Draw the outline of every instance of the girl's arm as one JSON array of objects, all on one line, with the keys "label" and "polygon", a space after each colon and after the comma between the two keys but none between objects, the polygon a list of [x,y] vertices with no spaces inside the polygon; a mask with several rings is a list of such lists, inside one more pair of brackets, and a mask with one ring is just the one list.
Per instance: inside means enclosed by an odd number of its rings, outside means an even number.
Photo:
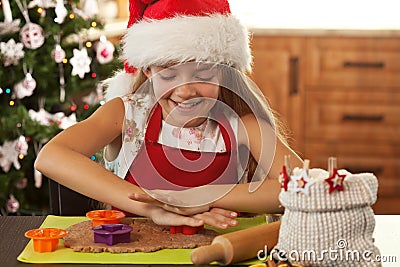
[{"label": "girl's arm", "polygon": [[284,162],[284,155],[290,155],[291,167],[301,167],[303,163],[299,156],[278,138],[276,136],[275,132],[268,123],[263,120],[257,120],[254,116],[249,114],[242,117],[241,119],[243,123],[239,128],[238,135],[238,143],[246,145],[252,155],[257,161],[263,169],[267,175],[264,181],[260,182],[251,182],[254,184],[239,184],[233,188],[230,193],[212,203],[211,207],[221,207],[234,210],[258,213],[262,212],[267,213],[278,213],[283,211],[278,197],[281,190],[278,178]]},{"label": "girl's arm", "polygon": [[129,212],[151,218],[158,224],[199,226],[205,222],[214,225],[218,227],[218,223],[230,221],[230,219],[219,216],[218,220],[211,218],[210,214],[201,214],[195,217],[191,217],[181,216],[164,210],[152,204],[131,201],[127,196],[133,192],[139,193],[143,191],[136,186],[121,179],[97,163],[91,160],[89,157],[120,136],[122,132],[124,115],[124,106],[122,100],[118,98],[107,103],[101,107],[89,118],[63,131],[46,144],[40,152],[35,162],[35,168],[50,178],[71,189],[89,197],[116,207]]},{"label": "girl's arm", "polygon": [[87,119],[70,127],[59,134],[47,143],[40,152],[35,162],[35,168],[47,176],[73,190],[102,202],[110,204],[125,210],[143,215],[148,215],[145,206],[137,205],[132,205],[125,200],[123,200],[129,187],[129,191],[139,192],[138,187],[131,187],[125,182],[89,158],[92,155],[121,135],[124,115],[124,107],[122,101],[115,99],[101,107],[91,116]]}]

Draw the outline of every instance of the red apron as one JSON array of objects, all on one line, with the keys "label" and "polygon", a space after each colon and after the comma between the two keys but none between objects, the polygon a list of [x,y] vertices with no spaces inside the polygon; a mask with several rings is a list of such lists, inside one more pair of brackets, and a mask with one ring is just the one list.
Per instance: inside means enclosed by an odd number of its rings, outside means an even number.
[{"label": "red apron", "polygon": [[[158,105],[150,118],[146,132],[144,141],[135,158],[125,178],[128,181],[143,188],[150,189],[179,190],[209,184],[235,184],[238,182],[237,165],[237,151],[236,138],[228,120],[222,113],[216,114],[216,118],[225,144],[226,152],[200,152],[181,149],[157,143],[162,123],[162,108]],[[133,177],[140,177],[138,180]]]}]

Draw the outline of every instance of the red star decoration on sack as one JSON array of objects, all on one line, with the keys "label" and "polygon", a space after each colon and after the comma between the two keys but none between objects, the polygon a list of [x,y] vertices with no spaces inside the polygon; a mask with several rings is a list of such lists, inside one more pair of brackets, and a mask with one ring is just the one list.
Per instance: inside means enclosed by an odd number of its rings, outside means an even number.
[{"label": "red star decoration on sack", "polygon": [[287,173],[286,166],[283,166],[282,169],[281,173],[280,171],[279,179],[278,179],[281,185],[281,188],[283,188],[285,192],[286,190],[287,192],[288,187],[289,177]]},{"label": "red star decoration on sack", "polygon": [[329,184],[329,194],[336,190],[341,191],[345,190],[344,189],[344,180],[346,176],[347,175],[340,175],[337,170],[338,169],[333,169],[332,175],[324,180]]}]

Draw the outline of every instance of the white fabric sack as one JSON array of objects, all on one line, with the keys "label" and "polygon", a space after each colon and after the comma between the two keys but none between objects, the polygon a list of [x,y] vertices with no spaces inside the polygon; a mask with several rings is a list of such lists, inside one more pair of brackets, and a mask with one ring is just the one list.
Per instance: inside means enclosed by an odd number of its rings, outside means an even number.
[{"label": "white fabric sack", "polygon": [[308,185],[300,190],[297,180],[299,176],[305,173],[300,169],[295,170],[288,183],[288,190],[280,193],[279,197],[281,204],[286,208],[282,219],[278,243],[274,249],[280,252],[274,255],[285,256],[290,262],[299,264],[303,266],[381,266],[380,262],[374,262],[375,258],[379,253],[378,248],[374,245],[372,236],[375,225],[374,213],[370,206],[376,201],[378,185],[377,179],[372,173],[352,174],[344,170],[339,170],[338,173],[346,176],[343,182],[343,191],[336,190],[329,193],[330,185],[324,180],[330,176],[327,171],[320,169],[310,169],[308,175]]}]

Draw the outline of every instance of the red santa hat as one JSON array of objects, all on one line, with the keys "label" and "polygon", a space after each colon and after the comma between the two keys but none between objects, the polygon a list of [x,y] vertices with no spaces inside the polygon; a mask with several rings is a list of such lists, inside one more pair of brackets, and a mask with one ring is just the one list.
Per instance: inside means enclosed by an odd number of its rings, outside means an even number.
[{"label": "red santa hat", "polygon": [[130,0],[129,10],[130,15],[127,32],[123,39],[123,51],[122,56],[125,63],[125,72],[120,72],[113,78],[107,81],[109,89],[106,96],[108,100],[116,96],[128,93],[132,84],[132,73],[139,68],[146,68],[152,65],[162,66],[171,63],[181,63],[189,61],[201,61],[225,64],[243,71],[251,71],[252,58],[249,46],[249,35],[247,30],[236,17],[231,14],[228,0]]}]

